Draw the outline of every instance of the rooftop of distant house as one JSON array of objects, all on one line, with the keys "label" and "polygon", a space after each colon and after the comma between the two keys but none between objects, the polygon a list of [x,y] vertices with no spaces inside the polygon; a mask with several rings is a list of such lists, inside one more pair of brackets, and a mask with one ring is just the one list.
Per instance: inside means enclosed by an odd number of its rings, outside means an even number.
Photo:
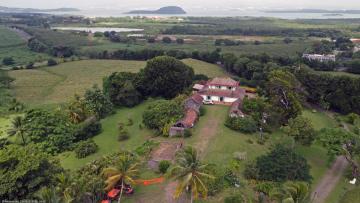
[{"label": "rooftop of distant house", "polygon": [[208,82],[208,85],[211,86],[211,85],[216,86],[222,86],[235,87],[239,86],[239,82],[236,81],[230,78],[221,78],[217,77],[213,79]]}]

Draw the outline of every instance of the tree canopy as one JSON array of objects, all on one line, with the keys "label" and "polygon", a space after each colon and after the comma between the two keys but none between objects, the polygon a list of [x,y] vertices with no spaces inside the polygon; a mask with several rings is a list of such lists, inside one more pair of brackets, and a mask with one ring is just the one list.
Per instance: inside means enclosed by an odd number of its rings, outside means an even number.
[{"label": "tree canopy", "polygon": [[38,191],[41,187],[53,185],[53,176],[60,172],[62,170],[58,161],[54,159],[49,155],[42,152],[36,145],[31,144],[24,147],[22,147],[15,145],[10,145],[0,151],[0,199],[5,200],[5,199],[10,200],[21,199],[33,197],[34,193]]},{"label": "tree canopy", "polygon": [[194,72],[192,68],[186,65],[182,62],[172,57],[165,56],[161,56],[148,61],[146,67],[141,71],[142,85],[148,95],[155,96],[161,96],[167,98],[172,98],[183,92],[185,89],[191,85],[194,77]]}]

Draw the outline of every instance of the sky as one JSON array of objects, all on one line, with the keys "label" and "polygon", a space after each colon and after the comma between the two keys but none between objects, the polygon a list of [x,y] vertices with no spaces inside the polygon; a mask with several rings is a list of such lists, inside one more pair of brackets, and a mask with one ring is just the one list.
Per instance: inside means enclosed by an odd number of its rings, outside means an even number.
[{"label": "sky", "polygon": [[105,8],[122,10],[125,9],[154,8],[171,5],[181,6],[185,9],[191,9],[202,8],[215,9],[219,8],[224,9],[265,9],[272,8],[288,9],[311,8],[336,9],[360,9],[360,0],[292,0],[0,0],[0,6],[35,8],[48,8],[73,7],[83,9]]}]

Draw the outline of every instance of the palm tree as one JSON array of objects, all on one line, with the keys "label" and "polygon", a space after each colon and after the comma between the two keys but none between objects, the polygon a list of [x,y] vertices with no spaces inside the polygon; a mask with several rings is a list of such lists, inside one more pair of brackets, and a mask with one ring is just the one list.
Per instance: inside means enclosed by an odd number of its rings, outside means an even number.
[{"label": "palm tree", "polygon": [[309,186],[307,183],[303,182],[289,182],[284,184],[282,188],[273,190],[270,194],[270,198],[279,200],[280,202],[289,203],[303,203],[308,202],[309,194]]},{"label": "palm tree", "polygon": [[104,190],[108,191],[114,188],[117,184],[121,183],[121,189],[120,196],[118,200],[118,203],[122,202],[121,201],[122,196],[125,183],[135,184],[135,180],[134,179],[138,174],[139,163],[132,154],[125,152],[121,154],[119,158],[119,162],[113,167],[106,168],[103,170],[103,174],[107,179],[105,182],[107,186]]},{"label": "palm tree", "polygon": [[8,133],[10,136],[19,135],[22,139],[23,145],[27,144],[26,143],[25,136],[25,132],[23,118],[20,116],[16,116],[12,122],[11,127],[8,131]]},{"label": "palm tree", "polygon": [[176,165],[170,172],[170,176],[174,177],[179,183],[178,184],[174,196],[175,198],[179,198],[180,196],[186,189],[191,190],[191,203],[193,202],[193,198],[197,199],[201,194],[203,198],[207,198],[207,192],[208,190],[206,186],[205,179],[213,179],[214,177],[206,173],[206,170],[208,166],[207,164],[202,164],[199,160],[197,156],[197,152],[193,147],[188,147],[181,151],[177,154]]}]

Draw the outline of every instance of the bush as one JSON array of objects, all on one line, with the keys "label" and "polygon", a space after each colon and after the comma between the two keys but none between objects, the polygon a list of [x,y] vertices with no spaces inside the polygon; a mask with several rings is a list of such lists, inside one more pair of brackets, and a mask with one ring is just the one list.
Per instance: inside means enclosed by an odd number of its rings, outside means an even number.
[{"label": "bush", "polygon": [[83,141],[79,143],[75,149],[75,153],[77,158],[84,158],[91,154],[95,153],[98,149],[98,147],[96,143],[92,140],[86,140],[88,141]]},{"label": "bush", "polygon": [[179,38],[175,40],[177,41],[176,42],[179,44],[184,44],[184,39]]},{"label": "bush", "polygon": [[192,133],[190,129],[185,129],[184,133],[184,137],[187,138],[188,138],[192,136]]},{"label": "bush", "polygon": [[74,139],[75,142],[83,140],[85,140],[99,134],[102,130],[102,126],[100,122],[95,118],[97,117],[91,117],[89,118],[77,126],[77,129],[76,129],[74,134],[75,140]]},{"label": "bush", "polygon": [[156,41],[156,39],[154,38],[148,38],[147,41],[149,43],[155,43]]},{"label": "bush", "polygon": [[140,146],[135,149],[135,153],[140,156],[142,156],[149,155],[153,148],[157,146],[158,144],[157,142],[153,141],[147,141],[145,142]]},{"label": "bush", "polygon": [[103,37],[105,35],[101,32],[95,32],[94,35],[94,37]]},{"label": "bush", "polygon": [[354,124],[357,119],[360,119],[360,116],[359,115],[354,113],[351,113],[347,115],[346,118],[346,122],[350,124]]},{"label": "bush", "polygon": [[11,57],[5,57],[2,61],[3,64],[6,65],[11,65],[15,64],[15,62],[13,58]]},{"label": "bush", "polygon": [[128,118],[128,121],[127,126],[132,126],[134,123],[132,119],[130,118]]},{"label": "bush", "polygon": [[225,198],[224,203],[241,203],[245,202],[244,199],[243,195],[239,194],[234,194],[236,195],[232,195]]},{"label": "bush", "polygon": [[236,118],[228,117],[224,125],[233,130],[239,131],[245,133],[253,133],[257,131],[257,123],[254,119],[250,117],[240,118]]},{"label": "bush", "polygon": [[199,114],[200,116],[204,116],[206,114],[206,110],[204,106],[201,106],[199,110]]},{"label": "bush", "polygon": [[162,174],[165,174],[170,166],[170,162],[166,160],[162,160],[162,162],[161,160],[158,166],[159,170]]},{"label": "bush", "polygon": [[30,62],[26,65],[26,69],[33,69],[34,67],[34,62]]},{"label": "bush", "polygon": [[121,129],[123,130],[120,130],[118,138],[118,141],[124,141],[128,139],[129,139],[129,134],[127,130],[125,129]]},{"label": "bush", "polygon": [[172,43],[172,39],[169,37],[163,37],[162,39],[163,43],[167,43],[168,44]]},{"label": "bush", "polygon": [[50,66],[54,66],[58,64],[56,60],[52,59],[49,59],[47,65]]}]

